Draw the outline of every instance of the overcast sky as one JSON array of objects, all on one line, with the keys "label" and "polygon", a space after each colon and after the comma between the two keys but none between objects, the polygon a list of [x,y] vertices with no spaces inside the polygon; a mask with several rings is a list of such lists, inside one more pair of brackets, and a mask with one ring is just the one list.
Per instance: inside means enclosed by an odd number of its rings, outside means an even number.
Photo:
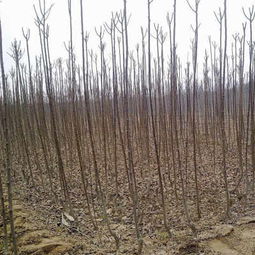
[{"label": "overcast sky", "polygon": [[[37,29],[34,23],[34,15],[33,5],[38,5],[38,0],[3,0],[0,4],[0,10],[3,29],[4,45],[4,53],[9,52],[10,45],[14,38],[21,40],[24,47],[24,42],[21,31],[22,27],[31,29],[31,38],[30,42],[32,55],[39,54],[40,49]],[[55,3],[48,21],[50,25],[50,43],[52,58],[63,57],[67,56],[63,43],[68,41],[69,32],[68,17],[67,0],[46,0],[47,5]],[[123,0],[84,0],[85,29],[90,32],[90,47],[96,49],[98,44],[98,39],[94,31],[94,27],[98,28],[105,22],[110,21],[111,13],[119,10],[123,8]],[[218,10],[219,7],[223,7],[223,0],[201,0],[199,11],[199,20],[201,24],[199,31],[199,54],[200,64],[203,57],[205,48],[208,48],[208,36],[211,35],[213,40],[219,40],[219,25],[216,20],[213,12]],[[193,35],[190,24],[194,24],[194,14],[189,8],[185,0],[177,0],[177,40],[178,46],[177,50],[183,61],[186,61]],[[147,10],[146,6],[147,0],[127,0],[128,8],[128,12],[132,15],[129,26],[129,31],[130,47],[134,47],[141,40],[140,26],[146,27],[147,21]],[[229,39],[231,39],[233,34],[242,31],[242,24],[245,20],[244,16],[242,12],[242,7],[246,8],[251,7],[255,0],[228,0],[228,11]],[[173,8],[173,0],[154,0],[151,6],[151,13],[152,23],[158,23],[163,26],[166,32],[168,31],[166,19],[167,12],[172,12]],[[73,0],[74,41],[76,54],[80,56],[80,23],[79,0]],[[9,69],[12,62],[5,53],[6,68]],[[105,38],[108,49],[110,49],[110,43],[108,35],[106,33]],[[189,0],[192,5],[194,0]]]}]

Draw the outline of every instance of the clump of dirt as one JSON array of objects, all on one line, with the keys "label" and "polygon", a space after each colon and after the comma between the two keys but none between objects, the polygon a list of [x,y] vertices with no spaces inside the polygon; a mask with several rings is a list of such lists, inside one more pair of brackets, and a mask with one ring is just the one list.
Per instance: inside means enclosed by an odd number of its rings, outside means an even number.
[{"label": "clump of dirt", "polygon": [[22,245],[20,249],[20,253],[23,254],[43,255],[45,254],[54,255],[59,255],[64,254],[72,249],[72,244],[62,241],[61,238],[57,237],[46,237],[48,238],[44,238],[40,239],[38,243],[34,243],[30,244]]},{"label": "clump of dirt", "polygon": [[[245,219],[241,219],[239,222],[239,225],[235,226],[231,232],[227,235],[223,237],[220,237],[212,239],[205,244],[208,245],[211,250],[223,255],[255,255],[255,222],[254,224],[252,220],[251,223],[246,223]],[[244,222],[241,225],[240,222]]]},{"label": "clump of dirt", "polygon": [[[73,248],[75,248],[75,242],[70,238],[55,235],[54,233],[46,229],[45,226],[41,225],[39,221],[36,221],[32,212],[26,210],[23,205],[19,204],[17,200],[14,200],[14,204],[13,208],[14,212],[14,221],[17,238],[17,242],[19,253],[21,255],[29,255],[27,254],[36,255],[54,255],[69,254],[66,252],[72,251]],[[0,237],[2,237],[3,233],[0,233]]]},{"label": "clump of dirt", "polygon": [[235,250],[232,248],[226,243],[221,240],[217,239],[213,239],[215,240],[212,240],[208,243],[210,248],[216,252],[217,252],[223,255],[238,255],[239,253]]}]

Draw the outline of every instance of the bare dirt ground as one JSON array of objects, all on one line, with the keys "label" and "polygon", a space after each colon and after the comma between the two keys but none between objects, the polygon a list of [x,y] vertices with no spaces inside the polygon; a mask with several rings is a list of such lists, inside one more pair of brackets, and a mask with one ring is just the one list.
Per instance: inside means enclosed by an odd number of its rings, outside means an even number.
[{"label": "bare dirt ground", "polygon": [[[72,250],[75,246],[73,240],[63,235],[59,235],[50,231],[50,229],[45,226],[38,216],[35,211],[27,210],[25,206],[16,200],[14,200],[14,207],[15,225],[17,236],[19,254],[31,254],[38,255],[49,254],[53,255],[64,254],[68,251]],[[2,232],[1,235],[2,238]]]},{"label": "bare dirt ground", "polygon": [[223,237],[219,237],[208,241],[207,244],[213,251],[218,252],[218,254],[227,255],[254,255],[255,253],[255,218],[246,217],[246,218],[241,219],[229,234]]},{"label": "bare dirt ground", "polygon": [[[167,218],[173,237],[169,237],[163,225],[162,218],[162,210],[160,204],[160,194],[158,188],[156,168],[153,164],[147,167],[136,164],[138,176],[138,185],[140,200],[140,213],[141,219],[140,226],[142,230],[143,242],[143,255],[183,255],[187,254],[200,255],[230,255],[234,254],[247,255],[255,255],[255,202],[254,195],[250,192],[246,198],[244,180],[235,193],[234,190],[240,177],[238,170],[238,162],[235,150],[229,149],[228,173],[230,186],[231,204],[231,218],[227,220],[224,218],[225,212],[225,196],[221,165],[220,150],[217,150],[215,165],[210,154],[210,150],[205,147],[201,147],[204,152],[199,160],[202,166],[199,170],[199,183],[202,217],[198,220],[196,210],[193,170],[184,172],[186,185],[188,206],[192,222],[197,230],[196,236],[187,225],[181,200],[180,179],[177,174],[177,189],[178,201],[175,197],[174,187],[167,179],[167,169],[162,168],[165,172],[165,186]],[[97,223],[99,229],[95,230],[91,222],[82,191],[78,167],[74,164],[72,168],[66,162],[73,213],[75,220],[68,225],[63,224],[62,214],[65,208],[60,202],[56,203],[47,186],[44,191],[41,186],[28,188],[21,179],[16,178],[14,193],[15,224],[18,238],[19,251],[21,255],[26,255],[30,254],[37,255],[49,254],[54,255],[133,255],[137,254],[138,247],[136,239],[131,203],[123,163],[120,159],[119,168],[120,172],[119,181],[120,188],[118,196],[116,196],[113,177],[109,177],[108,183],[102,182],[104,188],[107,192],[107,212],[109,216],[111,229],[120,237],[120,248],[116,254],[114,240],[108,231],[97,200],[92,181],[89,191],[91,205],[95,206],[94,218]],[[61,195],[56,175],[54,179],[54,189],[61,199]],[[13,166],[17,173],[21,172],[21,166],[15,161]],[[188,160],[188,167],[192,170],[192,160]],[[2,228],[0,218],[0,237]],[[143,168],[143,176],[139,175]],[[39,176],[39,173],[35,172],[35,176]],[[172,171],[170,178],[173,180]],[[104,171],[101,171],[103,181],[103,175]],[[95,180],[92,175],[91,180]],[[0,249],[2,246],[0,239]]]},{"label": "bare dirt ground", "polygon": [[[24,255],[32,254],[35,255],[43,255],[47,254],[52,255],[93,254],[136,254],[132,243],[125,243],[117,253],[109,246],[105,245],[107,241],[104,236],[96,237],[93,241],[76,233],[71,233],[67,227],[60,224],[54,225],[45,224],[45,213],[32,209],[30,205],[14,200],[15,227],[16,227],[19,251],[19,254]],[[246,216],[239,219],[233,224],[223,224],[215,226],[210,229],[202,231],[194,238],[187,238],[187,232],[183,231],[175,231],[172,241],[162,233],[157,240],[153,240],[147,237],[144,238],[144,247],[143,254],[150,255],[172,255],[177,254],[181,255],[190,254],[201,254],[238,255],[255,255],[255,217],[250,217]],[[2,233],[0,233],[2,243]]]}]

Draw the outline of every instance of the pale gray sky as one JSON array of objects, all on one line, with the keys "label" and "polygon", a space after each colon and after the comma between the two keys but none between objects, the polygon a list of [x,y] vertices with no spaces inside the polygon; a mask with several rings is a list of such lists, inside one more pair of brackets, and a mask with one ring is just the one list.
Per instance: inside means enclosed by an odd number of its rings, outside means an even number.
[{"label": "pale gray sky", "polygon": [[[22,27],[31,29],[31,38],[30,42],[32,55],[39,54],[40,50],[37,29],[34,23],[34,16],[33,4],[38,5],[38,0],[3,0],[0,4],[0,10],[3,29],[4,45],[5,54],[9,49],[14,37],[21,40],[24,47],[24,42],[21,31]],[[51,33],[50,31],[51,54],[53,59],[60,57],[66,57],[66,53],[63,41],[67,42],[69,34],[67,4],[67,0],[45,0],[49,6],[52,2],[54,4],[49,21]],[[94,27],[98,27],[110,19],[112,11],[118,11],[123,8],[123,0],[84,0],[85,29],[90,32],[90,47],[96,49],[98,44],[98,39],[94,31]],[[203,58],[205,48],[208,48],[208,36],[211,35],[213,40],[219,40],[218,24],[214,16],[213,12],[218,10],[219,7],[223,7],[223,0],[201,0],[199,12],[199,20],[201,24],[199,32],[199,55],[200,63]],[[190,42],[193,35],[190,25],[194,23],[194,14],[189,8],[185,0],[177,0],[177,41],[178,45],[177,52],[185,62],[190,51]],[[128,12],[132,14],[129,26],[129,31],[130,47],[134,47],[136,43],[140,42],[141,37],[140,30],[140,26],[146,26],[147,22],[147,10],[146,6],[147,0],[127,0],[128,6]],[[242,23],[245,19],[242,13],[242,6],[247,8],[254,4],[254,0],[228,0],[228,9],[229,39],[231,39],[233,34],[237,32],[241,32],[242,27]],[[168,31],[166,19],[167,12],[172,12],[173,6],[173,0],[153,0],[151,12],[152,23],[158,23],[163,26],[166,32]],[[80,21],[79,0],[73,0],[74,41],[76,54],[80,56]],[[11,61],[6,53],[5,56],[7,69],[9,69]],[[110,42],[107,33],[105,39],[108,46]],[[189,0],[192,5],[194,0]],[[165,45],[168,46],[168,40]]]}]

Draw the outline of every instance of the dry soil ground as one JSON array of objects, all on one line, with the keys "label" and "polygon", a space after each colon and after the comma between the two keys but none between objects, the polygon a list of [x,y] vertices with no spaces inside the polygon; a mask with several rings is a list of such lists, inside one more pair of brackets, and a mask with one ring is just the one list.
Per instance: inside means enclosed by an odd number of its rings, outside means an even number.
[{"label": "dry soil ground", "polygon": [[[41,212],[34,210],[28,205],[18,200],[14,200],[14,206],[15,224],[17,233],[19,252],[22,255],[45,255],[43,254],[56,255],[88,254],[135,254],[135,251],[132,253],[132,249],[122,247],[118,253],[109,250],[103,249],[97,241],[93,243],[85,238],[78,235],[68,233],[64,226],[53,227],[45,224],[45,215]],[[158,255],[177,254],[183,255],[186,254],[201,254],[242,255],[255,255],[255,217],[243,217],[231,225],[222,224],[200,233],[192,240],[183,242],[178,242],[178,235],[180,240],[183,238],[181,232],[176,234],[174,239],[172,245],[164,245],[165,241],[163,236],[161,237],[162,247],[155,248],[153,240],[146,238],[144,240],[144,247],[143,254],[147,255],[152,254]],[[3,235],[1,232],[1,242],[3,242]],[[2,250],[0,254],[4,254]],[[0,247],[3,247],[2,243]]]}]

